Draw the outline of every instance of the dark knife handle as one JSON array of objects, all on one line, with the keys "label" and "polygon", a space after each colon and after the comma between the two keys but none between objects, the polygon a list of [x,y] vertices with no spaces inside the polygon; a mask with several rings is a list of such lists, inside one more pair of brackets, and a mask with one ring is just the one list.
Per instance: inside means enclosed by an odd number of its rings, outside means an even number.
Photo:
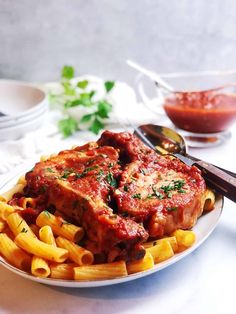
[{"label": "dark knife handle", "polygon": [[[215,167],[216,167],[224,172],[228,173],[230,175],[235,178],[236,178],[236,173],[233,172],[229,170],[222,168],[218,166],[212,165]],[[192,156],[193,155],[186,154],[185,156],[190,159],[194,162],[201,161],[201,160],[197,158]]]},{"label": "dark knife handle", "polygon": [[206,181],[207,185],[231,200],[236,203],[236,178],[232,176],[213,165],[204,161],[197,161],[193,164],[196,166],[202,171],[202,175]]}]

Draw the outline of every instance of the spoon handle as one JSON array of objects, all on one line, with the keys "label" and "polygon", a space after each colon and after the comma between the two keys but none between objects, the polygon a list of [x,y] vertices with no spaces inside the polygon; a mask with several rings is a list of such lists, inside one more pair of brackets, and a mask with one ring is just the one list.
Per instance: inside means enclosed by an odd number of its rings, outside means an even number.
[{"label": "spoon handle", "polygon": [[202,171],[202,174],[208,185],[224,196],[228,198],[234,202],[236,202],[236,178],[232,176],[211,164],[204,161],[197,161],[193,164],[196,166]]}]

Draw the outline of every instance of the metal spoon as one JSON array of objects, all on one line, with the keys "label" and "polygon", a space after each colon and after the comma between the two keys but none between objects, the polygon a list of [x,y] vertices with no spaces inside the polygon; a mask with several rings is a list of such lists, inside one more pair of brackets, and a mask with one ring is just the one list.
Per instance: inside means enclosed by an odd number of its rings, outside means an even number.
[{"label": "metal spoon", "polygon": [[134,132],[138,137],[150,147],[156,151],[160,154],[170,154],[178,158],[185,163],[190,166],[194,165],[198,167],[202,172],[202,174],[208,185],[223,195],[235,202],[236,202],[236,174],[227,170],[217,167],[207,162],[198,159],[194,157],[187,154],[186,150],[186,145],[184,140],[178,133],[171,129],[163,126],[156,125],[150,124],[142,125],[136,128]]}]

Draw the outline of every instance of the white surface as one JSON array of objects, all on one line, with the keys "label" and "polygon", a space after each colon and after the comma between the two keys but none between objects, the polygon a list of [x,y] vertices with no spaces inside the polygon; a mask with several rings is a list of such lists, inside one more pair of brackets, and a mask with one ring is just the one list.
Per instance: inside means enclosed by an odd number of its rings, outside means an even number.
[{"label": "white surface", "polygon": [[[235,300],[236,266],[236,252],[235,248],[236,238],[236,205],[226,199],[224,209],[219,224],[204,244],[186,258],[167,268],[144,278],[121,284],[105,287],[82,289],[59,288],[42,285],[20,277],[1,266],[0,269],[0,314],[29,313],[65,313],[101,314],[108,313],[141,314],[145,313],[176,314],[220,314],[225,313],[230,314],[236,312]],[[190,153],[201,158],[236,172],[235,159],[235,152],[236,134],[235,129],[233,135],[229,141],[220,146],[206,149],[190,149]],[[81,135],[77,134],[66,142],[60,142],[61,147],[67,147],[81,141]],[[82,140],[89,140],[89,135],[84,134]],[[4,175],[0,180],[6,180]]]}]

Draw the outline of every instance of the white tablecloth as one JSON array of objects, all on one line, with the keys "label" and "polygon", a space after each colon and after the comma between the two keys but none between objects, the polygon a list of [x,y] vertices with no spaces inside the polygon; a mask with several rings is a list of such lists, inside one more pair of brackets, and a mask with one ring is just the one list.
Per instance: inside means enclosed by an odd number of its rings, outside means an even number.
[{"label": "white tablecloth", "polygon": [[[177,263],[161,271],[147,277],[118,285],[96,288],[78,289],[53,287],[39,284],[20,277],[1,266],[0,267],[0,313],[35,313],[78,313],[89,314],[120,313],[135,314],[152,313],[169,314],[173,313],[194,314],[204,313],[209,314],[236,313],[235,299],[236,294],[236,206],[230,200],[225,200],[224,209],[218,225],[211,235],[196,251]],[[236,129],[233,134],[230,140],[220,146],[206,149],[190,149],[190,153],[201,158],[236,172],[235,159]],[[70,146],[76,137],[64,142],[62,146]],[[7,175],[0,177],[4,181]],[[7,176],[12,175],[8,172]]]}]

